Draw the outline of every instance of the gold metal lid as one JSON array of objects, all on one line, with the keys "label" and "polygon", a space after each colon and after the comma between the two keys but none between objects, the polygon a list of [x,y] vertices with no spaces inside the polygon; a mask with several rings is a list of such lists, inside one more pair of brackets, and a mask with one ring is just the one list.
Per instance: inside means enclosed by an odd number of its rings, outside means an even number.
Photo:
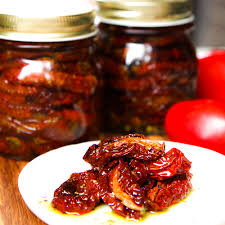
[{"label": "gold metal lid", "polygon": [[[81,2],[77,0],[68,0],[58,1],[60,4],[56,2],[43,0],[36,1],[43,7],[38,8],[33,1],[25,0],[14,1],[14,5],[0,8],[0,39],[4,39],[17,41],[40,42],[52,42],[76,40],[90,37],[96,34],[96,31],[94,23],[95,16],[94,5],[87,4],[92,0],[82,0]],[[45,5],[51,2],[51,8]],[[15,3],[17,2],[20,8],[16,8]],[[20,6],[23,2],[27,6]],[[69,2],[72,3],[72,7],[68,4]],[[67,9],[62,7],[66,5]],[[13,0],[8,0],[5,2],[12,1]]]},{"label": "gold metal lid", "polygon": [[98,15],[101,21],[107,23],[121,25],[129,26],[154,27],[158,27],[179,25],[187,23],[192,22],[194,18],[192,12],[192,0],[97,0],[98,10]]}]

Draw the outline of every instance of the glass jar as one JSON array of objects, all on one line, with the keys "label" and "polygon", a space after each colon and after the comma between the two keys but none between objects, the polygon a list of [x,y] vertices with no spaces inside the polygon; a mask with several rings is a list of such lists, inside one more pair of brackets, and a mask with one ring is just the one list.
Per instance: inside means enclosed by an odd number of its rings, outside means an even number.
[{"label": "glass jar", "polygon": [[32,26],[27,22],[27,18],[20,18],[14,15],[0,15],[0,23],[7,23],[10,31],[0,30],[0,58],[1,62],[0,67],[0,154],[18,159],[30,159],[38,155],[61,146],[95,138],[98,133],[99,116],[97,116],[99,103],[99,79],[97,75],[94,60],[95,48],[94,39],[96,32],[93,24],[94,16],[93,10],[79,15],[45,18],[32,18]]},{"label": "glass jar", "polygon": [[104,123],[106,131],[123,133],[138,132],[149,134],[164,133],[164,118],[169,108],[174,104],[180,101],[193,98],[194,92],[194,86],[197,70],[197,60],[194,47],[187,34],[193,24],[193,17],[191,13],[190,1],[179,1],[175,0],[171,1],[146,1],[123,1],[125,2],[99,0],[98,5],[99,9],[98,13],[100,22],[98,26],[99,30],[98,35],[98,46],[99,68],[103,75],[104,79],[104,105],[105,121]]}]

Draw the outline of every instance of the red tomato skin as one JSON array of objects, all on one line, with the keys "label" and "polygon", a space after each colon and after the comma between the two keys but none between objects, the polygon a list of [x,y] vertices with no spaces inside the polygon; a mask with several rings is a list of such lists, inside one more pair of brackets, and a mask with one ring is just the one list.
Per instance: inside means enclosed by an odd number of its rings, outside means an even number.
[{"label": "red tomato skin", "polygon": [[202,98],[219,100],[225,102],[225,50],[223,51],[213,53],[207,57],[199,59],[198,62],[198,70],[197,83],[196,94],[197,98]]},{"label": "red tomato skin", "polygon": [[176,104],[171,107],[166,116],[165,121],[165,128],[167,136],[172,141],[180,142],[199,146],[214,150],[225,155],[225,103],[220,102],[213,100],[203,99],[198,100],[183,101]]}]

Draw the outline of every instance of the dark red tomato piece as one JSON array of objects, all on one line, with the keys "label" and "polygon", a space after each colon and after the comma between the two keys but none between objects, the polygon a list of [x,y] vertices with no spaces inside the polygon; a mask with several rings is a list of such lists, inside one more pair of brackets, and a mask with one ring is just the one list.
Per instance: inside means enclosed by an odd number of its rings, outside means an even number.
[{"label": "dark red tomato piece", "polygon": [[181,151],[175,148],[173,148],[169,151],[157,161],[147,164],[147,169],[148,173],[152,176],[150,177],[158,180],[162,180],[170,178],[176,175],[179,175],[188,173],[191,167],[191,163],[184,155]]},{"label": "dark red tomato piece", "polygon": [[108,138],[100,142],[99,145],[92,145],[84,155],[83,159],[92,165],[92,166],[101,168],[103,166],[108,162],[113,159],[119,158],[121,157],[138,159],[143,160],[150,160],[154,161],[161,157],[164,153],[165,149],[165,145],[160,143],[149,140],[137,134],[131,135],[122,136],[121,138],[116,137],[114,138]]},{"label": "dark red tomato piece", "polygon": [[181,151],[175,148],[173,148],[170,150],[156,161],[152,162],[153,161],[146,161],[146,162],[135,160],[131,160],[130,165],[133,170],[132,171],[138,181],[142,183],[142,180],[147,180],[147,177],[156,179],[157,180],[163,180],[168,179],[177,175],[185,174],[188,173],[191,167],[191,163],[184,155]]},{"label": "dark red tomato piece", "polygon": [[54,197],[52,201],[52,206],[60,211],[64,213],[72,213],[77,215],[84,214],[94,209],[98,205],[100,200],[99,191],[99,185],[97,180],[98,178],[98,172],[94,170],[90,170],[85,172],[77,173],[73,173],[69,179],[63,183],[60,187],[56,189],[54,193]]},{"label": "dark red tomato piece", "polygon": [[168,112],[165,119],[165,129],[168,136],[170,140],[184,143],[196,145],[214,150],[225,155],[225,104],[214,100],[201,99],[203,100],[198,100],[186,101],[180,102],[172,106]]},{"label": "dark red tomato piece", "polygon": [[136,182],[136,180],[129,168],[128,163],[121,159],[116,159],[101,169],[99,176],[100,191],[100,195],[103,201],[110,206],[113,211],[117,214],[127,218],[138,219],[141,217],[144,212],[142,207],[143,203],[144,197],[143,193],[140,187]]},{"label": "dark red tomato piece", "polygon": [[181,200],[185,198],[192,188],[191,179],[191,175],[192,174],[188,173],[187,174],[183,174],[178,176],[176,176],[170,179],[162,181],[157,181],[157,182],[154,187],[149,190],[146,194],[146,198],[145,207],[149,210],[154,211],[158,211],[163,210],[167,208],[171,205],[178,203]]},{"label": "dark red tomato piece", "polygon": [[223,51],[216,52],[211,54],[207,57],[199,59],[199,68],[197,82],[197,89],[196,94],[198,98],[205,98],[219,100],[225,102],[225,50]]}]

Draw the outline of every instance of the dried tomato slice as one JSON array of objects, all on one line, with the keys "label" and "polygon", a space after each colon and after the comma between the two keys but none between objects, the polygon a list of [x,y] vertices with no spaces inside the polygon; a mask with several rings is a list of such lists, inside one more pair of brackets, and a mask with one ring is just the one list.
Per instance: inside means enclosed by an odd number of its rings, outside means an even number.
[{"label": "dried tomato slice", "polygon": [[133,169],[133,173],[140,179],[147,175],[152,179],[153,178],[157,180],[162,180],[170,178],[174,176],[182,174],[186,174],[190,169],[191,167],[191,163],[184,155],[181,151],[175,148],[173,148],[165,154],[156,161],[153,161],[155,162],[149,161],[141,162],[137,160],[131,160],[130,165]]},{"label": "dried tomato slice", "polygon": [[78,101],[78,100],[82,99],[82,96],[77,94],[73,94],[69,92],[57,92],[46,90],[48,89],[42,90],[40,88],[39,93],[35,94],[28,94],[10,93],[3,91],[0,90],[0,100],[2,103],[14,105],[23,104],[27,104],[27,106],[40,106],[44,107],[53,106],[53,107],[71,104]]},{"label": "dried tomato slice", "polygon": [[49,107],[45,107],[45,108],[40,105],[36,105],[18,104],[6,104],[2,103],[1,105],[0,103],[0,111],[5,114],[7,114],[11,116],[19,119],[24,118],[31,118],[35,113],[44,114],[49,114],[53,112],[54,111],[53,109]]},{"label": "dried tomato slice", "polygon": [[[7,81],[21,85],[51,88],[55,88],[59,87],[63,90],[70,91],[74,93],[82,93],[88,95],[94,94],[97,86],[97,80],[94,75],[90,74],[84,76],[76,73],[71,73],[71,74],[59,71],[51,71],[46,65],[49,63],[46,61],[36,61],[28,60],[28,62],[18,61],[15,63],[16,67],[5,68],[1,73],[2,78]],[[43,71],[34,72],[36,71],[26,72],[26,68],[32,67],[32,64],[36,65],[38,63],[43,65]],[[25,73],[22,72],[25,71]]]},{"label": "dried tomato slice", "polygon": [[71,213],[80,215],[91,211],[94,207],[98,205],[100,200],[99,193],[99,185],[97,180],[98,178],[98,173],[94,170],[90,170],[80,173],[73,173],[69,179],[65,182],[57,189],[55,190],[54,197],[52,201],[52,206],[60,211],[64,213]]},{"label": "dried tomato slice", "polygon": [[104,202],[110,206],[114,212],[124,217],[135,219],[141,218],[143,211],[143,207],[144,194],[137,182],[135,178],[132,174],[128,166],[128,163],[121,159],[112,161],[109,165],[108,165],[101,169],[99,176],[100,191],[100,195]]},{"label": "dried tomato slice", "polygon": [[45,88],[39,87],[29,86],[25,86],[17,84],[12,83],[5,79],[1,77],[0,78],[0,90],[5,92],[9,94],[13,94],[28,95],[38,94],[40,92],[45,90]]},{"label": "dried tomato slice", "polygon": [[156,182],[155,187],[151,188],[146,194],[146,197],[145,206],[148,210],[155,211],[163,210],[167,208],[171,205],[177,203],[181,200],[186,197],[186,196],[192,188],[191,179],[191,175],[192,174],[189,173],[185,174],[179,175],[167,180],[159,181]]},{"label": "dried tomato slice", "polygon": [[101,140],[99,144],[99,146],[106,145],[111,143],[116,142],[120,140],[122,140],[126,138],[134,137],[141,138],[145,139],[145,136],[140,134],[129,134],[127,135],[121,136],[107,137]]},{"label": "dried tomato slice", "polygon": [[149,163],[147,166],[148,173],[150,173],[151,177],[160,180],[172,177],[176,175],[184,174],[188,172],[189,171],[191,167],[191,163],[184,155],[181,151],[175,148],[173,148],[169,151],[157,161]]},{"label": "dried tomato slice", "polygon": [[[32,117],[24,118],[26,116],[26,112],[20,111],[22,115],[20,116],[23,118],[15,118],[11,115],[4,114],[0,113],[0,126],[5,129],[0,130],[0,134],[11,135],[17,135],[24,136],[29,139],[31,134],[33,137],[37,135],[45,139],[53,141],[67,143],[73,141],[82,136],[85,131],[86,127],[91,123],[91,117],[83,113],[82,111],[65,109],[61,111],[54,111],[48,114],[42,113],[35,113]],[[90,119],[86,119],[87,116]],[[13,111],[16,113],[18,111]]]},{"label": "dried tomato slice", "polygon": [[115,158],[124,157],[137,159],[148,160],[155,160],[162,156],[164,154],[165,148],[164,144],[161,144],[157,142],[151,141],[147,139],[139,137],[135,137],[123,136],[122,138],[116,141],[111,141],[107,140],[101,144],[93,146],[90,147],[84,156],[83,159],[90,163],[91,165],[97,167],[101,167],[106,163],[112,159]]}]

